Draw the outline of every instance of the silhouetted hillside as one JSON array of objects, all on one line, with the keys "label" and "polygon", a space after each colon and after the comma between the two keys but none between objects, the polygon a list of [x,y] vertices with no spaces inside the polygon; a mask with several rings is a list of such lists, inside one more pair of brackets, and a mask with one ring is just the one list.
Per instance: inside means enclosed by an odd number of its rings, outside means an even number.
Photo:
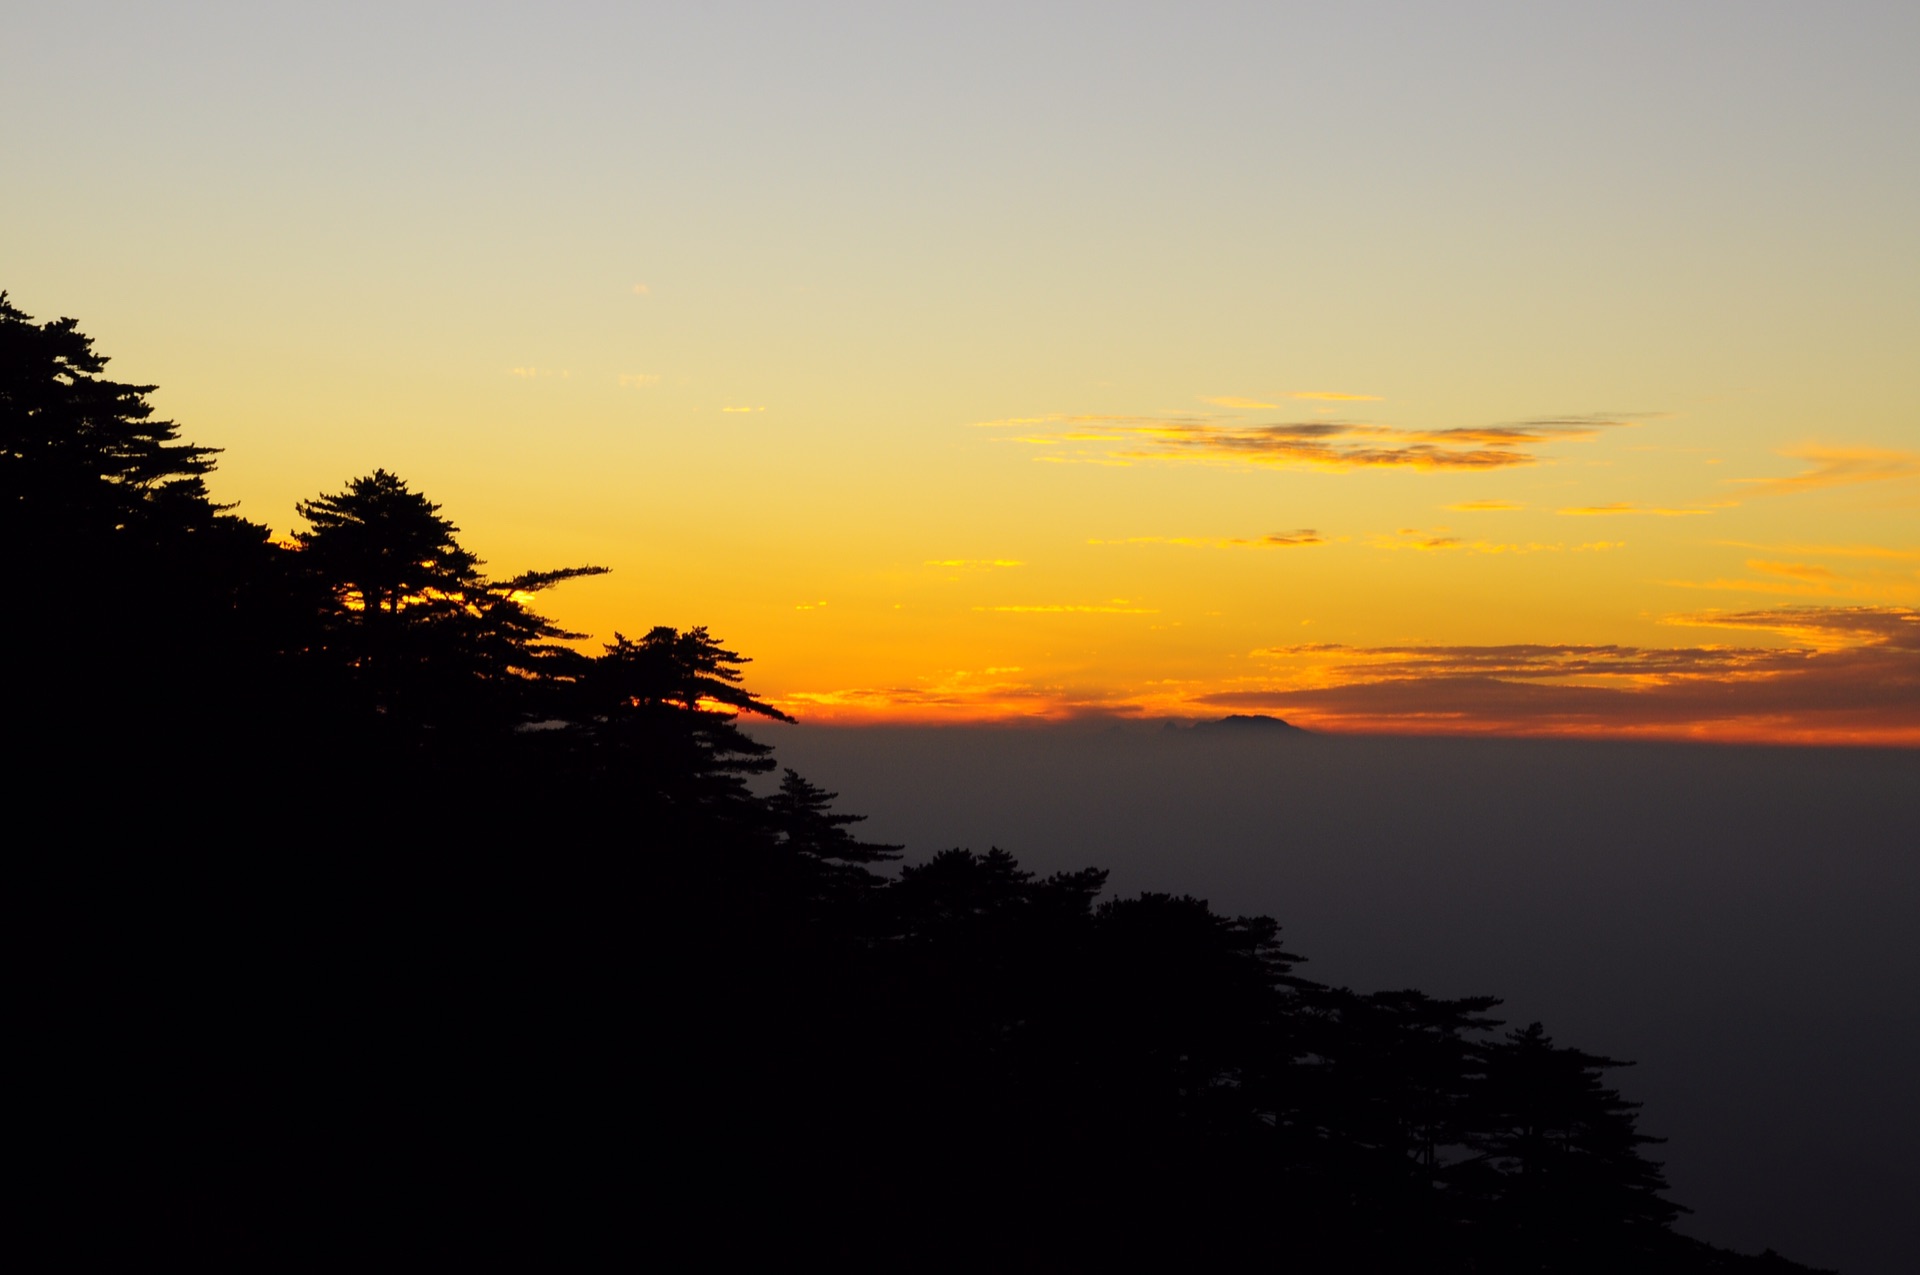
[{"label": "silhouetted hillside", "polygon": [[831,1261],[858,1268],[1205,1268],[1256,1260],[1303,1270],[1686,1271],[1803,1269],[1714,1250],[1676,1235],[1660,1168],[1611,1076],[1622,1063],[1499,1019],[1497,998],[1355,991],[1313,982],[1271,918],[1223,916],[1191,896],[1106,897],[1099,868],[1034,875],[1002,851],[950,850],[891,872],[898,847],[864,841],[833,795],[790,770],[769,794],[748,784],[777,766],[738,718],[783,716],[744,686],[743,658],[702,629],[652,628],[586,656],[531,606],[535,594],[599,567],[489,574],[435,504],[383,470],[299,506],[308,529],[281,543],[207,497],[210,455],[149,414],[145,387],[115,384],[72,321],[36,325],[0,300],[0,503],[6,568],[32,606],[6,626],[6,657],[27,687],[13,721],[28,902],[31,1094],[55,1131],[41,1164],[56,1227],[77,1265],[109,1259],[325,1267],[364,1262],[756,1264]]}]

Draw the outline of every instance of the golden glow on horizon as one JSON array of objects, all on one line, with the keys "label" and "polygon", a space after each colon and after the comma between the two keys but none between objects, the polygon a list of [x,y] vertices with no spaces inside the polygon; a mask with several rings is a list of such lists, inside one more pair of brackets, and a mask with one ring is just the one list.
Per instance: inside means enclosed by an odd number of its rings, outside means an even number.
[{"label": "golden glow on horizon", "polygon": [[[613,572],[539,595],[557,625],[596,636],[699,624],[747,656],[752,689],[812,722],[1270,712],[1322,728],[1915,742],[1920,726],[1920,358],[1920,166],[1900,165],[1920,98],[1897,5],[1834,22],[1807,6],[1725,40],[1724,22],[1663,22],[1657,31],[1571,5],[1518,25],[1496,8],[1409,9],[1389,33],[1345,6],[1254,6],[1196,21],[1172,7],[1105,28],[1096,58],[1079,23],[1024,22],[1017,41],[978,6],[846,23],[770,8],[746,27],[707,8],[580,11],[565,42],[532,10],[385,33],[262,6],[258,22],[127,6],[114,17],[126,59],[73,39],[54,7],[22,7],[0,123],[8,158],[6,289],[37,319],[68,314],[190,440],[223,449],[211,492],[284,538],[296,503],[384,466],[440,504],[493,573],[601,562]],[[1550,83],[1633,83],[1629,94],[1487,94],[1520,67]]]},{"label": "golden glow on horizon", "polygon": [[[1848,608],[1830,611],[1708,612],[1666,617],[1668,625],[1767,632],[1792,638],[1789,647],[1709,645],[1659,648],[1554,645],[1353,647],[1338,643],[1307,643],[1248,652],[1260,669],[1230,688],[1197,695],[1192,684],[1163,683],[1120,702],[1070,686],[1041,687],[992,677],[1015,669],[954,670],[932,686],[795,693],[778,701],[790,713],[826,722],[1054,720],[1092,713],[1187,718],[1233,712],[1281,712],[1297,725],[1334,732],[1610,736],[1691,740],[1920,745],[1920,722],[1880,713],[1860,696],[1888,674],[1903,677],[1920,651],[1920,609]],[[1807,691],[1823,693],[1831,702],[1809,712]]]}]

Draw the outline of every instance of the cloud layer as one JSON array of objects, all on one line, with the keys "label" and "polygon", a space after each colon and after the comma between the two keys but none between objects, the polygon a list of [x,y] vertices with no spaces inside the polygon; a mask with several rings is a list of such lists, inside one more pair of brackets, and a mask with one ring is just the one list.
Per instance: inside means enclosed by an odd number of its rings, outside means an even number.
[{"label": "cloud layer", "polygon": [[1259,654],[1292,665],[1293,673],[1268,687],[1216,691],[1195,700],[1214,709],[1275,711],[1324,728],[1356,731],[1560,735],[1647,735],[1671,737],[1920,744],[1920,610],[1901,607],[1829,607],[1703,613],[1672,618],[1675,624],[1768,633],[1789,638],[1793,647],[1701,646],[1674,648],[1556,644],[1353,647],[1327,644],[1272,648]]},{"label": "cloud layer", "polygon": [[[1668,648],[1602,644],[1405,645],[1363,646],[1327,643],[1278,646],[1252,653],[1270,669],[1226,686],[1173,678],[1125,690],[1058,682],[1010,668],[958,670],[920,685],[792,692],[776,701],[785,709],[813,721],[969,721],[1130,716],[1200,717],[1249,712],[1273,713],[1314,729],[1350,733],[1627,737],[1744,742],[1805,742],[1920,746],[1920,608],[1858,606],[1709,612],[1671,617],[1671,624],[1785,638],[1789,646],[1699,644]],[[1015,606],[977,609],[1032,613],[1151,613],[1118,600],[1111,604]]]}]

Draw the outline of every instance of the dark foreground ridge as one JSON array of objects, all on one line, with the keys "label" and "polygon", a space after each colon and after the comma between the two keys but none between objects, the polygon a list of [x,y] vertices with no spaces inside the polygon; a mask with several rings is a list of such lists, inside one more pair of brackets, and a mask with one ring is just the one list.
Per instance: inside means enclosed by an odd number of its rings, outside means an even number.
[{"label": "dark foreground ridge", "polygon": [[29,919],[25,1097],[50,1134],[35,1161],[53,1227],[75,1264],[105,1255],[279,1268],[399,1261],[738,1263],[823,1259],[863,1268],[1204,1269],[1261,1260],[1297,1270],[1568,1271],[1797,1271],[1783,1258],[1739,1256],[1678,1236],[1649,1140],[1607,1078],[1620,1063],[1497,1021],[1495,998],[1352,992],[1307,980],[1272,919],[1224,916],[1186,896],[1104,899],[1099,869],[1035,877],[1003,852],[951,850],[894,872],[897,847],[862,842],[828,793],[791,771],[765,796],[748,785],[776,761],[735,725],[738,714],[781,715],[741,685],[742,659],[701,630],[654,629],[585,657],[529,605],[534,593],[597,568],[487,575],[434,505],[383,471],[299,507],[309,529],[286,544],[208,501],[209,454],[150,417],[145,387],[115,384],[70,320],[36,326],[0,298],[0,546],[21,607],[7,625],[19,877]]}]

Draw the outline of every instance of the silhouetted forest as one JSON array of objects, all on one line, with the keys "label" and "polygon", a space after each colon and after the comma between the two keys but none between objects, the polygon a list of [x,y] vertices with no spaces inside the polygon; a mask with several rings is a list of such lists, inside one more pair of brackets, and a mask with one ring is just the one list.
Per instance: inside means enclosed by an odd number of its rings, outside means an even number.
[{"label": "silhouetted forest", "polygon": [[746,1262],[832,1260],[857,1268],[1205,1268],[1260,1261],[1295,1270],[1572,1271],[1806,1270],[1771,1254],[1746,1258],[1679,1236],[1652,1143],[1611,1078],[1623,1064],[1498,1020],[1498,1000],[1321,986],[1267,918],[1225,917],[1191,897],[1104,898],[1100,869],[1037,878],[1002,851],[949,850],[904,867],[823,789],[778,763],[737,721],[782,715],[743,685],[743,658],[703,629],[653,628],[587,655],[535,608],[538,594],[598,566],[492,574],[433,502],[382,470],[298,506],[305,529],[282,541],[208,496],[214,454],[152,415],[149,387],[116,383],[72,319],[37,324],[0,297],[0,543],[12,591],[5,630],[16,875],[23,883],[29,1101],[52,1134],[39,1171],[66,1251],[298,1266],[374,1260]]}]

